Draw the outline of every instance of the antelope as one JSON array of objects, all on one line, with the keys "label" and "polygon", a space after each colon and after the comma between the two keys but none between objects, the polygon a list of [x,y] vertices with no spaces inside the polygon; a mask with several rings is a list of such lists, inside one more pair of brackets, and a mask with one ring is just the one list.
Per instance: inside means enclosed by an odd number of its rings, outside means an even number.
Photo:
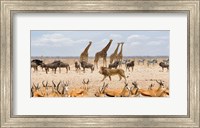
[{"label": "antelope", "polygon": [[59,66],[59,62],[61,61],[54,61],[54,62],[47,64],[45,64],[45,70],[47,75],[50,67],[51,68],[53,72],[54,69],[54,74],[56,74],[56,70]]},{"label": "antelope", "polygon": [[35,68],[34,69],[34,71],[38,71],[38,66],[42,66],[40,65],[44,62],[41,60],[35,59],[31,61],[31,67]]},{"label": "antelope", "polygon": [[108,84],[105,84],[105,81],[101,90],[99,87],[99,89],[95,94],[95,96],[100,97],[102,97],[106,95],[106,96],[113,97],[129,97],[130,95],[130,88],[129,90],[128,85],[126,82],[124,88],[122,89],[108,89]]},{"label": "antelope", "polygon": [[94,65],[85,61],[81,61],[80,63],[82,68],[83,68],[83,72],[85,73],[85,68],[90,68],[91,70],[91,74],[94,70]]},{"label": "antelope", "polygon": [[84,86],[83,86],[79,88],[75,88],[71,90],[68,91],[68,96],[71,97],[82,97],[87,96],[88,89],[89,79],[88,80],[86,83],[84,79],[83,78],[83,82],[82,82]]},{"label": "antelope", "polygon": [[33,82],[33,85],[31,89],[31,96],[34,97],[44,97],[45,95],[40,89],[39,84],[37,84],[37,87]]},{"label": "antelope", "polygon": [[126,71],[128,69],[130,72],[130,68],[129,70],[130,66],[132,68],[132,72],[135,64],[134,65],[134,61],[132,61],[126,64]]},{"label": "antelope", "polygon": [[109,65],[109,69],[113,68],[117,69],[118,65],[119,67],[120,61],[115,61],[114,63],[110,64]]},{"label": "antelope", "polygon": [[37,63],[33,62],[31,62],[31,68],[33,68],[35,73],[35,71],[38,71],[38,67]]},{"label": "antelope", "polygon": [[155,97],[160,97],[164,95],[163,93],[165,93],[166,87],[165,89],[163,81],[158,82],[157,80],[155,81],[159,84],[159,88],[157,89],[143,90],[145,89],[139,89],[139,92],[142,93],[140,94],[144,96]]},{"label": "antelope", "polygon": [[130,88],[130,91],[131,95],[138,96],[140,95],[139,89],[137,85],[137,82],[135,81],[133,82],[132,83],[133,86]]},{"label": "antelope", "polygon": [[68,91],[69,81],[67,82],[62,81],[64,82],[62,82],[63,86],[60,87],[62,87],[62,91],[60,92],[59,88],[61,84],[61,81],[56,85],[53,81],[51,82],[55,85],[53,86],[52,87],[52,92],[47,96],[52,97],[63,97],[68,96]]},{"label": "antelope", "polygon": [[76,72],[77,72],[81,70],[80,65],[76,60],[75,62],[75,66]]},{"label": "antelope", "polygon": [[68,63],[65,63],[60,61],[59,64],[59,71],[61,74],[61,68],[66,68],[66,72],[67,74],[69,69],[70,71],[70,67]]},{"label": "antelope", "polygon": [[148,90],[152,90],[154,85],[152,83],[148,88]]},{"label": "antelope", "polygon": [[169,70],[169,64],[162,62],[161,63],[160,61],[159,66],[162,67],[162,71],[164,71],[164,68],[168,68],[166,69]]},{"label": "antelope", "polygon": [[47,97],[61,97],[61,93],[59,91],[59,86],[61,82],[61,80],[57,85],[53,82],[55,81],[52,81],[53,84],[51,93],[47,95],[49,96]]}]

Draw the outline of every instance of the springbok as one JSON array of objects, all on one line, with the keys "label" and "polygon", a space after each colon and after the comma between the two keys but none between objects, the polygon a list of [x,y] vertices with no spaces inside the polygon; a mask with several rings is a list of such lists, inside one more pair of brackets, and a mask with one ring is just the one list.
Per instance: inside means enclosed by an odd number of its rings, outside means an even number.
[{"label": "springbok", "polygon": [[108,89],[108,84],[104,84],[106,83],[104,82],[103,86],[100,90],[100,87],[99,89],[95,94],[95,96],[100,97],[102,97],[106,95],[106,96],[113,97],[129,97],[130,95],[130,88],[129,90],[128,85],[126,82],[124,88],[122,89]]},{"label": "springbok", "polygon": [[31,96],[34,97],[44,97],[45,95],[40,89],[39,84],[38,82],[37,87],[33,82],[33,85],[31,89]]},{"label": "springbok", "polygon": [[144,96],[155,97],[161,97],[165,94],[162,93],[165,93],[166,88],[164,86],[164,82],[162,81],[158,82],[157,80],[155,81],[159,84],[159,88],[155,89],[143,90],[145,89],[139,89],[139,92],[142,93],[140,94]]},{"label": "springbok", "polygon": [[138,85],[136,81],[132,82],[132,84],[133,85],[130,89],[130,91],[131,95],[135,96],[135,97],[140,95],[139,89],[137,85]]},{"label": "springbok", "polygon": [[82,84],[83,82],[83,86],[79,88],[74,88],[68,91],[68,97],[83,97],[87,96],[88,90],[89,78],[87,82],[85,82],[84,78]]}]

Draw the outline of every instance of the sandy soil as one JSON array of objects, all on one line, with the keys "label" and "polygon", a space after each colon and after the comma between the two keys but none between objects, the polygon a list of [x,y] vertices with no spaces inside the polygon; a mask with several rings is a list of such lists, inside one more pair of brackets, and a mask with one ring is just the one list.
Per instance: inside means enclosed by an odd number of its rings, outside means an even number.
[{"label": "sandy soil", "polygon": [[[32,68],[31,73],[31,83],[40,84],[38,85],[42,86],[42,81],[48,81],[48,85],[50,86],[54,85],[52,83],[53,80],[56,84],[60,81],[68,81],[70,82],[69,86],[69,90],[75,87],[80,87],[84,85],[82,83],[83,79],[88,79],[90,80],[89,84],[89,88],[88,97],[92,97],[96,96],[94,94],[103,84],[105,82],[109,84],[109,88],[123,88],[125,84],[124,85],[125,80],[123,78],[120,82],[118,76],[112,76],[112,81],[110,81],[108,77],[102,83],[101,81],[103,77],[103,75],[99,74],[99,69],[95,68],[94,72],[92,74],[90,70],[91,69],[86,69],[85,73],[82,72],[84,71],[76,72],[75,69],[74,63],[76,59],[75,58],[71,58],[67,59],[58,59],[69,64],[71,69],[68,73],[66,73],[66,69],[64,68],[63,67],[60,74],[58,69],[57,68],[57,73],[55,74],[51,71],[47,74],[39,67],[37,72],[34,72]],[[167,59],[165,58],[160,58],[158,59],[158,63],[153,66],[154,65],[150,65],[149,68],[146,63],[149,58],[146,58],[144,66],[141,62],[138,66],[137,59],[136,57],[135,59],[135,63],[134,70],[132,71],[126,71],[125,66],[123,64],[121,68],[125,70],[125,74],[128,78],[127,79],[128,86],[131,87],[133,81],[137,81],[139,89],[140,88],[148,89],[146,88],[148,88],[150,84],[155,84],[155,89],[156,87],[157,89],[158,85],[155,80],[161,80],[165,81],[165,86],[169,88],[169,70],[168,72],[166,68],[163,72],[162,69],[158,64],[160,62],[164,59]],[[44,62],[47,63],[53,62],[56,58],[47,58],[49,59],[44,59]],[[88,62],[93,63],[93,59],[91,57]],[[102,64],[102,60],[100,60],[99,65],[100,67]],[[109,60],[106,61],[109,62]]]}]

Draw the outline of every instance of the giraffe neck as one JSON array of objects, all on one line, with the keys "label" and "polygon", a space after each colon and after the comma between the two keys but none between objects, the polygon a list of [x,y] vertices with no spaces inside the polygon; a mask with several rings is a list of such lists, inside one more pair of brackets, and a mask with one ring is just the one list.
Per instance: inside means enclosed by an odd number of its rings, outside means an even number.
[{"label": "giraffe neck", "polygon": [[119,47],[120,44],[118,44],[116,50],[115,48],[114,54],[117,54]]},{"label": "giraffe neck", "polygon": [[123,48],[123,44],[122,42],[121,47],[120,54],[122,54]]},{"label": "giraffe neck", "polygon": [[107,52],[112,42],[112,40],[110,40],[110,42],[106,45],[107,46],[103,48],[102,51]]},{"label": "giraffe neck", "polygon": [[92,43],[90,42],[86,48],[85,47],[84,54],[86,51],[87,53]]}]

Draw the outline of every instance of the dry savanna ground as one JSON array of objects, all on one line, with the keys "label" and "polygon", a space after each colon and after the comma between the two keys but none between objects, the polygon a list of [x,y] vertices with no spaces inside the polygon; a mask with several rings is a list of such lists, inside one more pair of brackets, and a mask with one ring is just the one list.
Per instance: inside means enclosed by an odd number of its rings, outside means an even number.
[{"label": "dry savanna ground", "polygon": [[[86,69],[86,73],[82,72],[84,71],[76,72],[74,62],[78,59],[73,58],[59,59],[53,58],[49,58],[47,59],[43,59],[44,63],[50,63],[54,61],[55,60],[61,60],[61,61],[69,64],[70,66],[70,70],[67,74],[65,68],[61,68],[61,73],[59,73],[59,69],[58,68],[56,74],[50,70],[48,74],[46,74],[39,66],[37,72],[34,72],[32,68],[31,71],[31,83],[38,84],[42,87],[42,81],[48,81],[48,85],[50,86],[54,85],[52,83],[53,80],[55,83],[59,83],[59,81],[69,81],[69,89],[71,89],[83,86],[82,82],[84,78],[87,82],[87,78],[90,81],[88,86],[89,88],[87,97],[95,97],[95,92],[102,86],[104,82],[109,84],[109,89],[123,88],[125,84],[125,80],[123,78],[120,82],[118,76],[112,76],[112,81],[110,81],[108,77],[102,82],[103,75],[99,74],[99,69],[95,68],[94,72],[92,74],[90,70],[91,69]],[[134,71],[126,71],[125,66],[123,64],[121,68],[125,70],[125,74],[127,77],[127,81],[129,89],[132,85],[132,82],[136,81],[138,83],[138,87],[141,88],[146,89],[148,88],[150,84],[155,84],[154,88],[158,88],[159,84],[154,80],[162,80],[166,83],[164,83],[165,87],[169,87],[169,70],[168,72],[166,68],[163,72],[162,68],[158,65],[162,60],[167,58],[158,58],[158,63],[153,66],[154,65],[147,66],[147,60],[151,59],[149,58],[145,58],[145,61],[144,66],[141,62],[138,66],[137,62],[138,58],[134,58],[135,61]],[[88,62],[93,63],[93,58],[90,58]],[[101,59],[99,62],[99,68],[102,64],[102,60]],[[109,59],[108,58],[107,63],[109,63]]]}]

